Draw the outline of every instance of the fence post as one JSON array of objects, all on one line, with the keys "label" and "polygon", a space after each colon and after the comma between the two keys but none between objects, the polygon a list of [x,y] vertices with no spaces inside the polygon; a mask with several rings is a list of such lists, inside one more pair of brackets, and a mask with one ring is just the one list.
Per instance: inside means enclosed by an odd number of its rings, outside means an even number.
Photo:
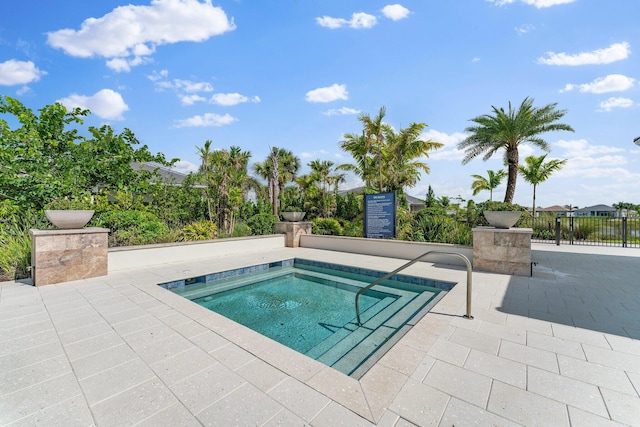
[{"label": "fence post", "polygon": [[556,217],[555,229],[555,233],[556,245],[559,246],[561,237],[560,234],[561,227],[560,226],[560,218],[558,217]]},{"label": "fence post", "polygon": [[627,217],[623,217],[622,220],[622,247],[627,247]]},{"label": "fence post", "polygon": [[573,245],[573,237],[574,217],[570,217],[569,231],[570,237],[570,245]]}]

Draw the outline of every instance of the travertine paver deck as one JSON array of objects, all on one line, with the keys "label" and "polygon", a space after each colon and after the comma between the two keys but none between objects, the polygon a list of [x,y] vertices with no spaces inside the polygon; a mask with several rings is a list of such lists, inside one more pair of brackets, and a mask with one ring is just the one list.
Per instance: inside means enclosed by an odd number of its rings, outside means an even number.
[{"label": "travertine paver deck", "polygon": [[358,382],[156,286],[160,282],[274,260],[302,257],[390,271],[404,262],[400,260],[300,248],[257,253],[248,248],[246,254],[202,261],[133,269],[98,278],[37,288],[14,282],[0,284],[0,426],[222,425],[405,426],[527,425],[572,426],[640,425],[640,249],[625,249],[534,245],[533,260],[538,263],[531,278],[474,272],[473,305],[474,321],[461,318],[465,308],[465,271],[450,266],[419,262],[406,273],[461,282]]}]

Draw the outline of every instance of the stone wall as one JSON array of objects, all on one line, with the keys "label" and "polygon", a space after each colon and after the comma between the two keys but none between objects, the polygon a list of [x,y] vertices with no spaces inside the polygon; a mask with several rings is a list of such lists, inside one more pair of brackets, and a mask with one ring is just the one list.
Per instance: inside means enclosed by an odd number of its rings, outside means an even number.
[{"label": "stone wall", "polygon": [[34,229],[30,230],[32,242],[31,260],[33,285],[40,286],[106,275],[108,271],[108,229],[94,227],[94,228],[53,230],[40,230]]},{"label": "stone wall", "polygon": [[475,270],[493,272],[505,274],[527,276],[531,276],[531,241],[532,229],[520,228],[501,229],[490,227],[479,227],[473,229],[473,266]]}]

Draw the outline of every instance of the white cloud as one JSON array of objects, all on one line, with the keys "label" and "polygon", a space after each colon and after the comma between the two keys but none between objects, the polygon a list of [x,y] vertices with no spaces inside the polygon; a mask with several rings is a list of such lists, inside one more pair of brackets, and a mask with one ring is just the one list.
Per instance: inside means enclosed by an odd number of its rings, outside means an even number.
[{"label": "white cloud", "polygon": [[576,88],[579,88],[580,92],[593,93],[598,94],[612,92],[624,91],[634,86],[635,79],[619,74],[612,74],[605,77],[596,79],[590,83],[582,84],[581,85],[567,84],[564,89],[559,92],[571,91]]},{"label": "white cloud", "polygon": [[351,108],[345,107],[341,107],[343,108],[335,109],[331,109],[323,113],[324,114],[329,116],[336,115],[352,115],[360,113],[360,110],[358,110]]},{"label": "white cloud", "polygon": [[395,4],[391,5],[388,5],[383,8],[382,12],[384,16],[394,21],[400,20],[405,18],[409,16],[410,12],[408,9],[399,4]]},{"label": "white cloud", "polygon": [[198,170],[198,166],[188,161],[184,160],[180,160],[174,164],[173,167],[176,171],[187,174],[191,172],[195,172]]},{"label": "white cloud", "polygon": [[210,100],[210,102],[218,105],[225,106],[233,106],[241,103],[252,102],[256,103],[260,102],[260,98],[256,96],[252,98],[247,97],[238,93],[229,93],[227,94],[219,93],[213,95]]},{"label": "white cloud", "polygon": [[530,24],[524,24],[517,27],[516,26],[515,31],[520,34],[525,34],[535,29],[535,26],[534,26]]},{"label": "white cloud", "polygon": [[474,57],[471,62],[474,63],[478,62],[482,59],[478,57]]},{"label": "white cloud", "polygon": [[17,85],[21,85],[38,81],[42,76],[47,74],[47,73],[37,68],[33,62],[29,61],[20,61],[11,59],[0,63],[0,85],[8,86]]},{"label": "white cloud", "polygon": [[348,27],[356,29],[365,28],[371,28],[377,24],[377,19],[375,16],[362,12],[356,12],[358,13],[353,13],[351,19],[347,20],[342,18],[336,18],[325,16],[316,18],[316,22],[321,26],[332,29],[335,29],[343,27]]},{"label": "white cloud", "polygon": [[574,54],[547,52],[546,57],[542,57],[538,59],[538,63],[549,65],[570,66],[574,66],[596,64],[607,64],[625,59],[630,55],[630,46],[628,42],[622,42],[613,44],[607,48],[595,50],[591,52],[585,52]]},{"label": "white cloud", "polygon": [[74,94],[57,101],[68,109],[78,108],[89,109],[92,113],[101,118],[107,120],[119,120],[123,119],[122,114],[130,109],[127,105],[120,94],[110,89],[103,89],[93,95],[89,96]]},{"label": "white cloud", "polygon": [[312,90],[306,93],[305,99],[307,102],[320,103],[325,103],[334,101],[339,100],[348,100],[348,93],[346,89],[346,85],[342,84],[334,84],[328,87],[323,87]]},{"label": "white cloud", "polygon": [[217,127],[227,125],[232,123],[238,120],[238,119],[228,114],[223,115],[219,115],[214,113],[206,113],[202,115],[197,115],[187,119],[179,120],[175,121],[174,127],[178,128],[187,127]]},{"label": "white cloud", "polygon": [[199,42],[235,29],[235,24],[228,19],[222,8],[213,6],[210,0],[152,0],[150,6],[129,5],[117,7],[102,17],[86,19],[81,25],[79,30],[64,29],[47,33],[47,43],[52,47],[61,49],[70,56],[86,58],[97,56],[109,59],[107,66],[116,71],[128,71],[131,67],[145,63],[158,46],[186,41]]},{"label": "white cloud", "polygon": [[[577,0],[520,0],[526,4],[531,5],[539,9],[542,8],[550,7],[559,5],[572,3]],[[498,6],[501,6],[514,3],[517,0],[486,0]]]},{"label": "white cloud", "polygon": [[635,104],[631,99],[619,97],[611,97],[606,100],[601,102],[599,106],[600,106],[600,111],[610,111],[614,108],[627,108],[631,107]]},{"label": "white cloud", "polygon": [[432,129],[429,130],[421,134],[421,138],[444,144],[444,147],[428,154],[430,159],[446,160],[462,160],[464,157],[464,151],[456,148],[458,143],[465,139],[467,135],[460,132],[456,132],[452,134],[449,134]]},{"label": "white cloud", "polygon": [[564,151],[561,157],[566,158],[579,158],[594,157],[599,158],[605,155],[608,155],[612,153],[620,153],[626,151],[622,148],[600,145],[593,145],[584,139],[574,140],[563,140],[561,139],[554,144],[554,147],[558,147],[564,150]]},{"label": "white cloud", "polygon": [[193,105],[198,102],[203,102],[207,100],[203,97],[199,95],[195,94],[190,94],[192,95],[185,95],[179,96],[180,101],[182,105],[188,106]]}]

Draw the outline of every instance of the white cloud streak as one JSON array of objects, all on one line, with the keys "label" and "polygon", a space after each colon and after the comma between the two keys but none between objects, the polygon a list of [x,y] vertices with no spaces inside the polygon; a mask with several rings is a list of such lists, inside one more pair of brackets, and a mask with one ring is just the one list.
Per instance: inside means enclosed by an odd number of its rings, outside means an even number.
[{"label": "white cloud streak", "polygon": [[6,86],[21,85],[31,83],[39,80],[43,76],[47,74],[46,72],[38,69],[32,61],[20,61],[12,59],[4,62],[0,62],[0,85]]},{"label": "white cloud streak", "polygon": [[607,48],[599,49],[589,52],[585,52],[574,54],[547,52],[546,57],[542,57],[538,59],[538,63],[547,65],[566,66],[574,66],[600,64],[607,64],[626,59],[630,53],[630,46],[628,42],[622,42],[613,44]]},{"label": "white cloud streak", "polygon": [[383,8],[382,12],[385,17],[394,21],[397,21],[408,17],[410,13],[409,9],[406,8],[399,4],[395,4],[391,5],[388,5]]},{"label": "white cloud streak", "polygon": [[601,102],[599,106],[599,111],[603,111],[608,112],[615,108],[629,108],[634,106],[634,101],[628,98],[616,97],[611,97],[606,100]]},{"label": "white cloud streak", "polygon": [[[539,9],[544,8],[565,4],[572,3],[577,0],[520,0],[525,4],[533,6]],[[491,3],[497,6],[503,6],[509,4],[515,3],[517,0],[486,0]]]},{"label": "white cloud streak", "polygon": [[202,115],[197,115],[190,118],[174,121],[174,127],[178,128],[189,127],[218,127],[230,124],[238,120],[238,119],[228,114],[223,115],[219,115],[214,113],[206,113]]},{"label": "white cloud streak", "polygon": [[343,108],[335,109],[331,109],[323,113],[323,114],[328,116],[339,115],[352,115],[359,114],[361,110],[357,110],[352,108],[345,107],[341,107]]},{"label": "white cloud streak", "polygon": [[346,85],[342,84],[334,84],[328,87],[323,87],[312,90],[306,93],[305,99],[307,102],[318,103],[326,103],[338,100],[348,100],[348,93],[346,89]]},{"label": "white cloud streak", "polygon": [[603,93],[624,91],[632,88],[635,82],[635,79],[619,74],[614,74],[599,78],[589,83],[577,85],[573,84],[567,84],[564,89],[560,90],[560,93],[570,91],[579,87],[579,92],[599,94]]},{"label": "white cloud streak", "polygon": [[336,18],[325,16],[316,18],[316,22],[321,26],[326,28],[335,29],[344,27],[348,27],[356,29],[371,28],[377,24],[377,18],[373,15],[362,12],[357,12],[352,14],[351,20],[347,20],[342,18]]},{"label": "white cloud streak", "polygon": [[57,101],[68,109],[78,108],[87,109],[100,118],[107,120],[123,120],[122,114],[130,109],[127,105],[120,94],[110,89],[103,89],[93,95],[89,96],[74,94]]},{"label": "white cloud streak", "polygon": [[67,55],[84,58],[97,56],[107,58],[107,66],[117,72],[128,71],[132,67],[149,61],[149,56],[153,54],[157,46],[181,42],[201,42],[236,28],[233,20],[229,20],[222,8],[213,6],[210,0],[152,0],[149,6],[128,5],[117,7],[102,17],[86,19],[77,30],[67,28],[47,33],[47,43],[54,48],[62,49]]},{"label": "white cloud streak", "polygon": [[252,98],[242,95],[238,93],[229,93],[227,94],[219,93],[213,95],[210,100],[211,103],[222,106],[233,106],[241,103],[252,102],[256,103],[260,102],[260,98],[256,96]]}]

